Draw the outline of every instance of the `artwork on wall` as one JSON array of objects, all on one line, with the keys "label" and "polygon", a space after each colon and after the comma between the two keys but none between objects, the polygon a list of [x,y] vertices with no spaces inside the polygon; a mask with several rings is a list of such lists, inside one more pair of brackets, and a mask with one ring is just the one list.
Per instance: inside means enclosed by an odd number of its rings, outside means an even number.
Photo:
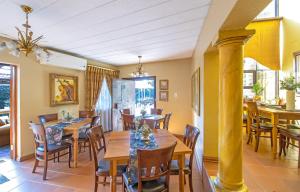
[{"label": "artwork on wall", "polygon": [[168,80],[160,80],[159,82],[159,86],[160,90],[168,90],[169,89],[169,85]]},{"label": "artwork on wall", "polygon": [[49,77],[50,85],[50,106],[64,105],[67,104],[78,104],[78,77],[74,76],[71,76],[56,74],[51,73]]},{"label": "artwork on wall", "polygon": [[192,99],[192,107],[195,112],[200,116],[200,68],[199,68],[193,73],[191,81]]},{"label": "artwork on wall", "polygon": [[160,91],[159,93],[159,97],[160,101],[168,101],[168,91]]}]

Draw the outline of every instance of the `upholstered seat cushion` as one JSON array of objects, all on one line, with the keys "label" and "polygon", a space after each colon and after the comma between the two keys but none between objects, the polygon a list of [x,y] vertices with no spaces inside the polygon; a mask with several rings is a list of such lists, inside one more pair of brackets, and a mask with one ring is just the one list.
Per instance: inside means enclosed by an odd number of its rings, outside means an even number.
[{"label": "upholstered seat cushion", "polygon": [[[109,175],[110,167],[110,161],[104,160],[100,160],[98,163],[98,168],[96,173],[98,176],[105,175]],[[118,165],[117,168],[117,175],[121,176],[126,170],[127,165]]]},{"label": "upholstered seat cushion", "polygon": [[300,139],[300,129],[281,129],[283,128],[279,129],[279,131],[280,133],[285,132],[286,134],[284,135],[289,135],[295,137],[299,137]]},{"label": "upholstered seat cushion", "polygon": [[[259,124],[261,129],[272,129],[273,127],[274,126],[270,123],[261,123]],[[254,122],[251,126],[254,128],[257,128],[257,124],[255,123]]]},{"label": "upholstered seat cushion", "polygon": [[[173,174],[178,175],[179,173],[179,165],[178,160],[172,160],[171,162],[171,166],[170,170],[172,175],[175,175]],[[190,174],[191,172],[191,171],[189,167],[189,159],[185,159],[185,165],[184,170],[185,174]]]},{"label": "upholstered seat cushion", "polygon": [[[165,181],[165,177],[162,177],[162,178],[150,181],[143,181],[142,184],[142,192],[160,192],[164,190],[166,190]],[[128,174],[126,173],[123,174],[124,183],[126,186],[128,191],[131,192],[137,192],[138,190],[138,185],[137,183],[132,185],[129,184],[128,178]]]},{"label": "upholstered seat cushion", "polygon": [[[52,144],[48,145],[48,152],[52,152],[61,150],[69,148],[71,145],[71,144],[66,142],[62,142],[61,145]],[[37,149],[37,151],[44,152],[44,146],[39,146]]]}]

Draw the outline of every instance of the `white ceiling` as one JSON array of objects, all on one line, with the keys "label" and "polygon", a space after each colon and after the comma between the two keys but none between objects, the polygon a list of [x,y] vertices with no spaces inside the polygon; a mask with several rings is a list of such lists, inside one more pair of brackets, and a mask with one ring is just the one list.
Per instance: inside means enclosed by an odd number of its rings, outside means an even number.
[{"label": "white ceiling", "polygon": [[29,21],[35,36],[44,35],[41,45],[62,50],[89,58],[118,65],[137,63],[139,54],[143,56],[142,62],[146,62],[191,57],[197,41],[197,39],[208,11],[211,0],[0,0],[0,32],[16,39],[17,33],[14,26],[20,27],[25,21],[25,16],[19,6],[23,4],[29,5],[34,9],[33,13],[29,16]]}]

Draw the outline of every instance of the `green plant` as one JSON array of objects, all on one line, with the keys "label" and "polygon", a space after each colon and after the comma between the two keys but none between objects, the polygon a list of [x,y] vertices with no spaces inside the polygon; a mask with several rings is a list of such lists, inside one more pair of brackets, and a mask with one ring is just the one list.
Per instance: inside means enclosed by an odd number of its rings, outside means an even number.
[{"label": "green plant", "polygon": [[300,87],[300,83],[296,83],[295,78],[295,77],[291,75],[288,77],[284,78],[284,80],[280,80],[280,89],[289,90],[295,90]]},{"label": "green plant", "polygon": [[258,82],[254,84],[252,89],[255,94],[255,96],[261,96],[262,93],[264,89],[264,87]]}]

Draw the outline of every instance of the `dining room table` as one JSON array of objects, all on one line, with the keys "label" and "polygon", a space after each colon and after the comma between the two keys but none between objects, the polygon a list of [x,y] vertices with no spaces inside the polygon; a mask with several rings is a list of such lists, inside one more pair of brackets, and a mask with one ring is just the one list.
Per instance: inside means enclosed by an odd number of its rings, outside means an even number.
[{"label": "dining room table", "polygon": [[[122,131],[118,132],[111,132],[107,139],[107,148],[104,157],[105,160],[110,161],[111,188],[111,192],[116,192],[117,165],[124,164],[128,164],[130,157],[130,141],[131,143],[130,137],[131,131]],[[184,178],[185,156],[192,153],[192,150],[188,147],[179,139],[167,130],[161,129],[153,129],[153,135],[159,148],[167,147],[171,145],[175,142],[177,142],[173,155],[173,159],[178,161],[180,171],[179,172],[179,191],[184,192]]]},{"label": "dining room table", "polygon": [[[272,127],[272,140],[273,138],[272,155],[275,160],[276,159],[278,154],[278,144],[277,140],[278,136],[278,129],[277,127],[279,123],[279,120],[286,120],[287,122],[291,121],[300,120],[300,110],[287,110],[275,105],[260,105],[258,104],[257,106],[259,114],[261,117],[270,118],[273,129]],[[249,115],[247,115],[247,132],[250,133],[250,124],[249,122],[251,121]],[[247,105],[246,102],[243,106],[244,110],[247,111]]]},{"label": "dining room table", "polygon": [[66,121],[64,120],[50,121],[44,124],[45,129],[53,127],[59,127],[63,129],[64,134],[72,134],[73,142],[73,166],[74,168],[78,167],[78,151],[79,147],[78,140],[80,131],[85,128],[89,127],[92,120],[91,118],[76,118]]}]

